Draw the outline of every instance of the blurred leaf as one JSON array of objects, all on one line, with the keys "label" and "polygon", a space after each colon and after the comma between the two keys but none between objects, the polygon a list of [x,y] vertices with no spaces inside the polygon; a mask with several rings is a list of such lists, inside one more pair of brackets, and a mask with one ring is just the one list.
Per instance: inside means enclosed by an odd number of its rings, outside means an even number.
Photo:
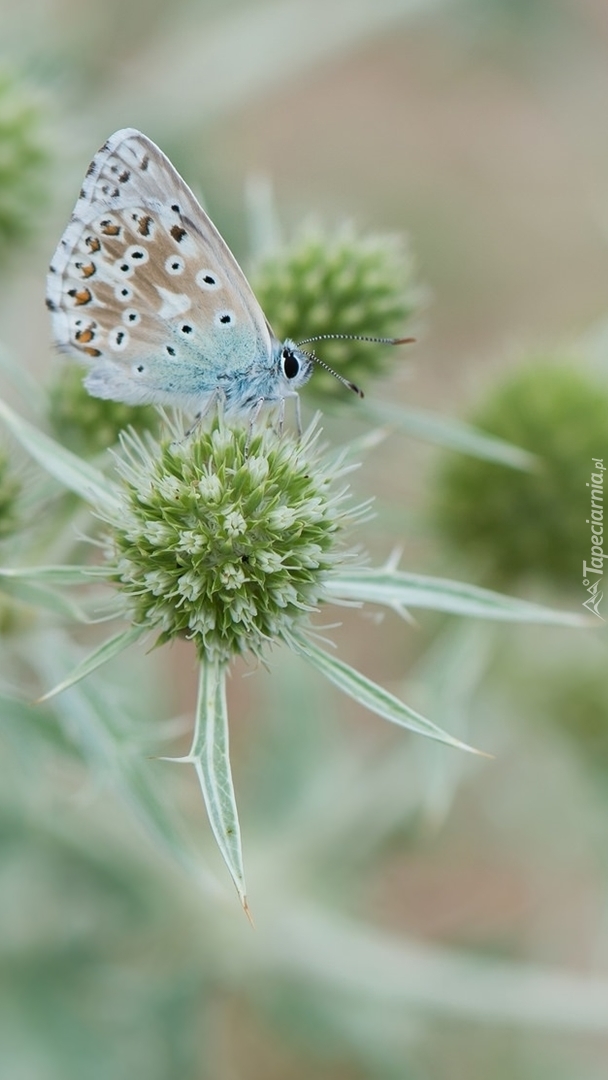
[{"label": "blurred leaf", "polygon": [[33,585],[39,584],[50,585],[81,585],[89,583],[92,577],[101,577],[105,580],[108,576],[102,568],[64,565],[51,566],[0,567],[0,578],[9,581],[23,581]]},{"label": "blurred leaf", "polygon": [[362,407],[372,421],[391,425],[403,433],[461,453],[526,471],[534,470],[538,464],[538,458],[533,454],[498,438],[489,435],[467,423],[429,411],[394,405],[375,400],[366,399]]},{"label": "blurred leaf", "polygon": [[[67,736],[93,771],[107,780],[121,793],[146,829],[187,871],[208,893],[218,894],[219,886],[192,853],[166,804],[152,764],[133,743],[129,728],[129,719],[134,707],[125,694],[106,679],[101,680],[93,674],[90,678],[68,688],[54,704],[55,713]],[[41,635],[31,642],[30,663],[39,675],[41,683],[61,679],[63,672],[74,664],[74,646],[56,631],[51,634]],[[141,690],[134,686],[134,691],[140,698]]]},{"label": "blurred leaf", "polygon": [[386,568],[343,571],[326,582],[326,590],[336,598],[386,605],[397,611],[408,607],[429,609],[467,616],[506,621],[552,624],[576,627],[587,627],[592,624],[586,616],[552,609],[462,582],[404,572],[394,569],[390,565]]},{"label": "blurred leaf", "polygon": [[0,416],[20,443],[43,468],[68,488],[97,508],[103,507],[110,511],[120,509],[120,504],[113,492],[111,485],[99,471],[64,448],[17,414],[0,399]]},{"label": "blurred leaf", "polygon": [[56,615],[69,619],[85,623],[91,621],[86,613],[75,603],[61,594],[40,585],[33,584],[20,580],[12,580],[0,577],[0,590],[26,604],[47,610]]},{"label": "blurred leaf", "polygon": [[97,669],[122,652],[146,633],[146,628],[139,626],[133,626],[107,640],[82,661],[70,674],[51,690],[47,692],[38,699],[40,703],[60,694],[91,674]]},{"label": "blurred leaf", "polygon": [[294,650],[302,655],[315,667],[344,692],[369,710],[400,726],[417,733],[458,748],[474,753],[480,752],[449,735],[436,725],[411,709],[391,694],[356,670],[312,644],[310,640],[294,634],[291,643]]},{"label": "blurred leaf", "polygon": [[38,706],[9,696],[0,692],[0,733],[9,735],[21,754],[25,752],[31,755],[34,740],[40,740],[48,751],[49,746],[58,752],[74,754],[74,747],[66,736],[53,713]]}]

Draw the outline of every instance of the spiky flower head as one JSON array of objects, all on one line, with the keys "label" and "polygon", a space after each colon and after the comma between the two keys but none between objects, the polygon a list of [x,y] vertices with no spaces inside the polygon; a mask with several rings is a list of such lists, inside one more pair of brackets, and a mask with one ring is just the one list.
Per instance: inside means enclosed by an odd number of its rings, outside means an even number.
[{"label": "spiky flower head", "polygon": [[186,636],[194,641],[200,657],[226,662],[233,656],[248,652],[260,655],[272,640],[286,640],[296,627],[305,622],[322,598],[327,577],[347,556],[341,543],[344,523],[363,511],[361,507],[347,515],[343,505],[347,489],[336,484],[345,471],[340,462],[325,460],[317,447],[318,430],[313,424],[301,439],[287,434],[280,436],[270,428],[251,430],[215,416],[207,430],[199,428],[184,438],[183,430],[160,442],[131,433],[123,439],[125,455],[119,466],[123,481],[121,509],[111,517],[110,555],[113,579],[118,583],[132,621],[160,632],[160,641]]},{"label": "spiky flower head", "polygon": [[158,412],[151,406],[135,406],[91,396],[82,383],[87,370],[76,363],[70,362],[61,366],[49,387],[48,410],[49,423],[58,441],[82,457],[91,457],[116,444],[120,433],[129,426],[138,431],[150,430],[154,432],[158,430]]},{"label": "spiky flower head", "polygon": [[13,74],[5,70],[0,70],[0,260],[4,257],[10,246],[30,234],[41,204],[46,201],[48,188],[47,168],[49,153],[43,127],[42,112],[30,90]]},{"label": "spiky flower head", "polygon": [[[352,227],[345,227],[331,234],[309,227],[288,244],[261,262],[252,276],[255,292],[267,317],[279,337],[297,341],[325,334],[349,334],[376,337],[404,336],[408,323],[421,308],[423,293],[416,281],[413,258],[401,237],[380,235],[358,236]],[[392,348],[353,341],[318,342],[319,356],[348,380],[369,387],[372,378],[386,372],[397,358]],[[319,368],[305,390],[318,399],[345,399],[343,386]]]},{"label": "spiky flower head", "polygon": [[536,355],[522,368],[509,375],[501,386],[493,390],[471,419],[480,428],[538,455],[538,468],[524,472],[470,457],[451,455],[443,459],[435,496],[435,517],[444,536],[467,556],[487,579],[503,588],[528,575],[569,590],[579,584],[582,561],[589,548],[590,487],[591,458],[603,458],[608,465],[608,389],[581,369],[581,362]]}]

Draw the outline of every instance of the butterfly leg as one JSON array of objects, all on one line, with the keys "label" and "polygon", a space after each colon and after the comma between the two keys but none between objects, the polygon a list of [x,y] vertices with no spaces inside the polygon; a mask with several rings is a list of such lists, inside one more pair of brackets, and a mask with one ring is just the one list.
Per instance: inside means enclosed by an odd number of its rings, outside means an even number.
[{"label": "butterfly leg", "polygon": [[200,426],[205,418],[217,407],[218,412],[223,412],[226,401],[225,391],[221,387],[217,387],[209,396],[201,409],[196,414],[193,422],[186,432],[184,437],[186,438]]},{"label": "butterfly leg", "polygon": [[278,415],[278,432],[279,436],[282,436],[284,427],[285,413],[285,398],[281,398],[279,402]]},{"label": "butterfly leg", "polygon": [[252,409],[245,449],[245,456],[248,456],[249,449],[253,433],[253,429],[263,407],[265,399],[260,397],[255,403]]},{"label": "butterfly leg", "polygon": [[191,436],[196,430],[199,426],[203,418],[204,410],[200,410],[200,411],[196,413],[193,421],[187,429],[184,434],[184,440]]},{"label": "butterfly leg", "polygon": [[295,407],[296,423],[298,439],[301,439],[302,435],[302,423],[300,401],[299,396],[296,392],[294,395],[295,399]]}]

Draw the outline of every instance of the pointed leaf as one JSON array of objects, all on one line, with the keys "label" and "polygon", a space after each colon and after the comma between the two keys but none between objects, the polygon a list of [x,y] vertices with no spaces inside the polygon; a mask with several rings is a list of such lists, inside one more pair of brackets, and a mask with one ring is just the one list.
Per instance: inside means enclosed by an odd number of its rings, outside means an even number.
[{"label": "pointed leaf", "polygon": [[464,422],[429,411],[390,404],[376,400],[366,400],[364,408],[372,420],[390,424],[407,435],[476,457],[522,470],[532,470],[539,464],[536,456],[525,450],[484,432]]},{"label": "pointed leaf", "polygon": [[244,908],[248,913],[242,856],[240,829],[230,765],[228,723],[225,690],[225,667],[218,662],[207,661],[202,664],[200,676],[195,728],[191,750],[187,760],[193,764],[197,773],[212,830],[221,853],[235,885]]},{"label": "pointed leaf", "polygon": [[[109,781],[122,796],[150,835],[185,869],[207,894],[217,897],[222,895],[222,888],[194,852],[188,840],[187,833],[160,783],[162,766],[142,754],[140,738],[133,739],[132,730],[125,718],[151,696],[139,688],[110,685],[108,680],[94,676],[73,686],[54,704],[53,721],[66,741],[103,781]],[[74,645],[63,634],[54,631],[37,636],[31,654],[31,661],[42,683],[56,680],[74,664]],[[152,739],[156,730],[154,718],[150,716]],[[37,707],[34,712],[44,717],[44,709]]]},{"label": "pointed leaf", "polygon": [[85,611],[69,598],[37,581],[18,577],[12,577],[0,571],[0,591],[5,593],[26,604],[48,610],[57,615],[81,622],[86,623],[91,621]]},{"label": "pointed leaf", "polygon": [[39,704],[57,695],[86,677],[136,641],[146,633],[146,627],[134,626],[109,639],[80,663],[68,677],[39,699]]},{"label": "pointed leaf", "polygon": [[417,733],[458,748],[477,754],[482,753],[454,738],[433,723],[410,708],[393,695],[356,670],[316,646],[308,639],[293,635],[291,642],[292,646],[341,690],[365,707],[393,723]]},{"label": "pointed leaf", "polygon": [[381,604],[391,607],[424,608],[468,616],[507,621],[555,624],[576,627],[589,626],[589,620],[583,615],[553,609],[462,582],[400,571],[390,567],[344,571],[326,582],[327,592],[336,598]]},{"label": "pointed leaf", "polygon": [[100,577],[107,578],[107,574],[103,567],[90,567],[74,565],[51,565],[47,566],[9,567],[0,567],[0,579],[13,580],[21,580],[49,585],[80,585],[90,583],[92,577]]},{"label": "pointed leaf", "polygon": [[103,567],[62,566],[43,566],[41,567],[0,567],[0,590],[24,602],[85,623],[92,621],[89,615],[77,604],[72,600],[55,591],[51,586],[58,585],[74,585],[90,583],[91,578],[105,579],[106,575]]},{"label": "pointed leaf", "polygon": [[0,399],[0,415],[16,439],[44,469],[69,489],[73,491],[96,508],[103,506],[106,510],[115,511],[121,507],[111,485],[99,471],[86,462],[82,460],[18,415]]}]

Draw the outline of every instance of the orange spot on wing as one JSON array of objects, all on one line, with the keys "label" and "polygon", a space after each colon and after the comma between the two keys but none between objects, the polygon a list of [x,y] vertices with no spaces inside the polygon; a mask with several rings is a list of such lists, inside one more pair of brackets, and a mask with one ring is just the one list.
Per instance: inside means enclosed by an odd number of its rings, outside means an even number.
[{"label": "orange spot on wing", "polygon": [[88,355],[92,357],[96,358],[102,355],[100,350],[96,349],[92,347],[86,347],[80,351],[82,351]]},{"label": "orange spot on wing", "polygon": [[88,304],[93,299],[91,291],[87,288],[84,288],[79,290],[74,289],[68,290],[68,295],[74,299],[76,307]]},{"label": "orange spot on wing", "polygon": [[75,335],[76,340],[80,343],[86,344],[92,341],[94,336],[93,332],[89,327],[85,330],[77,331]]},{"label": "orange spot on wing", "polygon": [[101,222],[101,231],[104,235],[111,236],[116,236],[120,235],[121,230],[119,226],[115,224],[110,221]]},{"label": "orange spot on wing", "polygon": [[87,237],[85,242],[91,251],[92,252],[99,252],[101,248],[101,244],[98,238],[91,236]]}]

